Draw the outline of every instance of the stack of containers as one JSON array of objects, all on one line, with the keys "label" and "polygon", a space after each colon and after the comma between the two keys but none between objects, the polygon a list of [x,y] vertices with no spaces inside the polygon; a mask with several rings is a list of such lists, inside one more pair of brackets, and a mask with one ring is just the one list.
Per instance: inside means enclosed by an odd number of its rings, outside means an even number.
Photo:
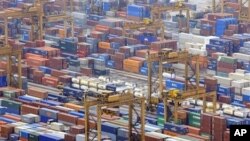
[{"label": "stack of containers", "polygon": [[69,65],[68,69],[72,71],[79,72],[80,72],[80,61],[78,60],[70,59],[68,65],[69,63]]},{"label": "stack of containers", "polygon": [[127,8],[127,18],[133,20],[141,20],[146,17],[146,13],[147,11],[145,7],[143,6],[136,5],[132,4],[133,5],[128,5]]},{"label": "stack of containers", "polygon": [[108,42],[99,42],[98,45],[98,49],[99,53],[106,53],[108,49],[112,48],[111,47],[111,44]]},{"label": "stack of containers", "polygon": [[173,39],[175,39],[174,36],[177,35],[178,37],[178,23],[177,22],[167,21],[169,20],[164,20],[164,23],[166,31],[164,32],[167,32],[167,37],[169,37]]},{"label": "stack of containers", "polygon": [[126,71],[130,72],[139,73],[140,71],[140,69],[143,64],[143,62],[146,60],[143,58],[135,57],[131,57],[129,58],[124,60],[123,63],[123,69]]},{"label": "stack of containers", "polygon": [[40,118],[41,122],[45,122],[45,123],[49,121],[50,120],[52,120],[57,121],[58,117],[57,119],[58,111],[56,111],[46,108],[40,108],[39,111]]},{"label": "stack of containers", "polygon": [[235,90],[235,94],[237,95],[241,95],[242,93],[242,89],[246,87],[249,87],[250,81],[242,79],[243,80],[236,80],[232,81],[232,88],[233,86]]},{"label": "stack of containers", "polygon": [[[122,46],[119,50],[121,51],[117,52],[113,55],[111,55],[111,61],[110,59],[111,63],[111,64],[110,66],[110,62],[108,62],[109,64],[108,66],[114,67],[114,68],[119,70],[123,70],[123,63],[124,59],[125,59],[130,56],[129,48],[124,48],[126,47],[122,48]],[[125,53],[127,52],[127,54],[128,52],[127,57]]]},{"label": "stack of containers", "polygon": [[200,110],[201,111],[200,109],[192,109],[192,110],[188,112],[188,125],[195,127],[200,128],[201,118]]},{"label": "stack of containers", "polygon": [[227,126],[225,117],[219,116],[214,116],[212,119],[213,124],[212,125],[212,134],[214,141],[222,141],[223,139],[223,135],[225,130],[226,132],[226,128]]},{"label": "stack of containers", "polygon": [[4,87],[7,86],[7,75],[5,70],[0,70],[0,87]]},{"label": "stack of containers", "polygon": [[250,55],[249,49],[250,47],[250,42],[248,41],[249,42],[244,42],[244,43],[243,47],[240,47],[239,52],[247,55]]},{"label": "stack of containers", "polygon": [[230,104],[233,100],[235,95],[235,91],[234,87],[222,85],[222,84],[218,86],[217,91],[217,96],[219,101],[225,103]]},{"label": "stack of containers", "polygon": [[166,89],[168,90],[172,89],[176,89],[182,91],[186,90],[185,89],[185,83],[170,79],[167,79],[166,82]]},{"label": "stack of containers", "polygon": [[200,130],[201,128],[200,132],[201,136],[208,136],[211,141],[212,137],[211,138],[212,131],[212,124],[213,126],[212,121],[212,115],[204,113],[202,113],[201,116],[201,125]]},{"label": "stack of containers", "polygon": [[164,103],[159,103],[157,106],[157,124],[158,126],[162,126],[163,127],[165,123],[164,116]]},{"label": "stack of containers", "polygon": [[234,57],[221,56],[218,58],[217,69],[217,75],[220,76],[226,77],[230,76],[227,74],[234,72],[235,70],[236,68],[237,70],[237,59],[233,58]]},{"label": "stack of containers", "polygon": [[[146,58],[147,54],[148,53],[152,55],[153,54],[157,54],[157,51],[151,50],[140,50],[136,51],[136,56],[139,57]],[[145,61],[143,65],[140,69],[140,73],[144,75],[148,75],[148,65],[146,61]],[[152,65],[152,70],[153,72],[157,72],[158,68],[157,70],[158,66],[157,62],[153,62]]]},{"label": "stack of containers", "polygon": [[219,56],[226,56],[226,54],[222,53],[212,53],[211,58],[210,56],[208,60],[208,64],[207,71],[206,69],[207,74],[216,75],[217,67],[217,61]]},{"label": "stack of containers", "polygon": [[6,107],[7,107],[6,112],[11,113],[18,115],[20,114],[21,108],[21,103],[10,100],[4,99],[2,100],[1,101],[1,106]]},{"label": "stack of containers", "polygon": [[213,53],[219,52],[223,53],[227,53],[225,54],[230,55],[233,53],[233,42],[225,39],[215,38],[212,39],[211,38],[209,44],[206,45],[206,49],[209,57]]},{"label": "stack of containers", "polygon": [[86,26],[87,16],[85,13],[73,12],[72,11],[72,16],[74,20],[74,24],[76,24],[78,26],[82,27]]},{"label": "stack of containers", "polygon": [[[222,22],[223,21],[224,21],[223,19],[224,19],[231,18],[232,20],[229,21],[235,21],[237,20],[233,19],[235,20],[232,19],[232,14],[224,13],[209,13],[207,16],[207,18],[201,20],[201,27],[200,34],[208,36],[215,35],[216,35],[217,31],[218,32],[218,36],[223,35],[225,30],[227,27],[224,26],[225,22],[223,22],[222,23],[222,25],[221,25],[219,21],[219,24],[218,24],[217,24],[217,20],[218,20],[222,19]],[[224,27],[220,29],[216,29],[219,28],[219,26],[221,26],[222,26]],[[231,24],[230,22],[229,24]],[[218,25],[218,27],[217,27],[217,25]]]},{"label": "stack of containers", "polygon": [[96,53],[98,50],[98,39],[87,37],[86,40],[87,43],[91,45],[90,48],[90,53]]},{"label": "stack of containers", "polygon": [[77,40],[73,38],[64,38],[66,39],[61,39],[59,42],[59,46],[58,46],[61,51],[63,52],[75,54],[77,53]]},{"label": "stack of containers", "polygon": [[242,91],[242,96],[244,103],[250,103],[250,87],[245,87],[247,88],[243,88]]},{"label": "stack of containers", "polygon": [[94,59],[89,57],[85,57],[87,58],[79,58],[80,63],[81,71],[82,74],[88,76],[92,76],[92,70],[94,66]]},{"label": "stack of containers", "polygon": [[[236,24],[238,23],[236,22],[238,22],[236,18],[225,18],[223,19],[217,19],[216,21],[216,25],[215,29],[216,27],[215,31],[216,31],[215,35],[218,36],[224,35],[226,30],[227,29],[229,25]],[[227,30],[228,33],[225,34],[229,35],[232,35],[234,31]]]},{"label": "stack of containers", "polygon": [[177,41],[175,40],[166,40],[164,41],[160,41],[152,42],[150,47],[151,49],[156,51],[160,51],[165,48],[169,48],[173,50],[174,51],[178,50],[177,49]]},{"label": "stack of containers", "polygon": [[103,125],[101,127],[102,131],[102,134],[105,135],[109,136],[112,140],[113,141],[117,140],[117,136],[118,130],[120,127],[114,124],[106,122],[105,122],[101,124]]},{"label": "stack of containers", "polygon": [[83,42],[79,42],[78,44],[77,55],[80,57],[87,57],[90,53],[91,45],[87,43]]},{"label": "stack of containers", "polygon": [[240,38],[233,36],[223,36],[220,38],[232,41],[233,45],[233,52],[239,52],[240,48],[241,48],[242,42]]}]

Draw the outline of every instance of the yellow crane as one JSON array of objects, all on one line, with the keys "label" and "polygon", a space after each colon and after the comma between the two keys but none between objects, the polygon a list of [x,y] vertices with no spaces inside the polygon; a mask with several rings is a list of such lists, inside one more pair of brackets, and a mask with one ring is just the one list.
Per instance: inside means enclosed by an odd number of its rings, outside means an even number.
[{"label": "yellow crane", "polygon": [[[200,82],[200,73],[198,60],[199,56],[195,56],[189,55],[188,51],[184,51],[174,52],[168,49],[167,50],[163,50],[161,51],[157,54],[149,54],[149,52],[147,56],[148,68],[148,92],[147,105],[149,109],[153,108],[152,97],[152,85],[153,87],[152,78],[152,63],[155,62],[159,62],[159,70],[158,75],[159,81],[158,79],[159,87],[159,92],[161,95],[160,99],[163,99],[164,105],[164,118],[166,123],[168,120],[168,111],[167,111],[169,103],[168,100],[173,101],[174,105],[174,121],[177,122],[178,117],[177,112],[179,105],[179,103],[189,98],[195,98],[193,99],[202,98],[203,100],[203,105],[206,105],[206,98],[208,97],[212,97],[213,101],[213,110],[215,113],[216,103],[216,93],[215,91],[207,93],[205,87],[200,87],[199,80]],[[178,62],[184,63],[185,67],[184,71],[185,87],[183,91],[182,91],[171,89],[169,91],[167,87],[165,91],[163,88],[163,65],[167,63],[180,63]],[[193,73],[191,77],[189,75],[189,66],[190,66],[189,61],[193,59],[196,59],[196,63],[195,68],[190,67],[192,68],[191,69]],[[191,78],[195,77],[196,83],[195,81],[195,85],[192,84],[191,79]],[[205,112],[206,106],[203,106],[203,112]]]},{"label": "yellow crane", "polygon": [[[97,120],[96,122],[97,126],[97,130],[96,134],[97,138],[97,141],[101,141],[101,122],[101,117],[103,112],[110,113],[110,112],[111,111],[103,110],[103,108],[111,108],[124,105],[128,105],[129,109],[128,128],[129,133],[128,137],[128,141],[139,140],[139,139],[134,139],[132,136],[132,130],[133,130],[139,134],[140,133],[140,141],[145,141],[145,129],[144,131],[145,125],[145,98],[142,98],[136,97],[130,92],[116,93],[111,91],[105,90],[101,90],[95,92],[98,97],[95,99],[91,98],[88,96],[88,92],[84,95],[84,99],[85,117],[85,139],[86,141],[95,139],[90,139],[90,133],[93,133],[91,129],[90,128],[89,123],[91,116],[90,112],[89,111],[90,107],[95,106],[97,107]],[[133,126],[136,125],[132,123],[133,117],[133,113],[135,113],[140,116],[140,120],[139,121],[141,125],[139,131]],[[140,113],[138,113],[138,110],[134,108],[136,104],[139,104],[140,109]],[[112,112],[111,112],[112,115],[114,113]]]},{"label": "yellow crane", "polygon": [[[250,0],[239,0],[240,7],[239,12],[239,19],[238,17],[239,21],[247,22],[250,22]],[[245,6],[247,3],[247,7]]]},{"label": "yellow crane", "polygon": [[142,22],[125,22],[123,28],[123,36],[127,35],[126,34],[126,30],[132,30],[147,29],[152,29],[156,31],[156,33],[159,29],[160,31],[160,36],[163,41],[164,37],[164,23],[162,21],[158,20],[157,21],[153,21],[150,19],[145,18]]},{"label": "yellow crane", "polygon": [[10,8],[0,11],[0,19],[3,19],[4,21],[4,28],[3,47],[0,48],[0,56],[6,56],[7,58],[7,86],[11,86],[11,78],[12,78],[14,74],[12,70],[12,65],[14,65],[16,63],[12,61],[11,57],[13,56],[17,56],[17,62],[18,74],[17,72],[18,78],[18,87],[21,88],[22,88],[22,82],[21,78],[22,74],[21,67],[21,60],[22,48],[17,49],[13,49],[9,44],[8,39],[8,20],[11,19],[25,18],[26,17],[33,19],[33,17],[39,15],[39,11],[38,7],[25,5],[22,9],[18,8]]},{"label": "yellow crane", "polygon": [[180,0],[176,2],[174,6],[152,6],[151,9],[151,18],[154,23],[155,20],[159,20],[161,19],[161,15],[163,12],[172,11],[179,11],[180,15],[182,15],[182,12],[185,11],[186,11],[187,25],[185,32],[187,32],[188,34],[190,27],[189,28],[190,13],[190,9],[184,5],[183,0]]},{"label": "yellow crane", "polygon": [[[52,15],[46,16],[44,12],[44,5],[47,3],[52,2],[49,0],[36,0],[35,4],[33,4],[37,7],[39,7],[39,39],[42,39],[44,34],[44,28],[43,30],[44,24],[44,23],[53,22],[64,21],[64,31],[66,32],[67,30],[67,23],[69,23],[71,28],[71,35],[73,38],[74,34],[74,27],[72,15],[67,15],[67,0],[62,0],[63,5],[63,9],[61,14],[57,15]],[[73,12],[73,2],[74,1],[70,0],[70,14]],[[64,35],[66,38],[66,34]]]}]

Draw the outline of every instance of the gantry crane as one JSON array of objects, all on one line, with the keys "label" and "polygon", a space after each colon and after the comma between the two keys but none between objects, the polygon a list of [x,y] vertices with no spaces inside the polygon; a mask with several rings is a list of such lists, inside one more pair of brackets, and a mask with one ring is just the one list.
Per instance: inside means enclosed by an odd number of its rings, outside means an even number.
[{"label": "gantry crane", "polygon": [[[250,22],[250,0],[239,0],[240,7],[239,12],[239,16],[238,20],[241,21]],[[248,2],[248,7],[245,7],[245,6]]]},{"label": "gantry crane", "polygon": [[184,5],[183,1],[179,1],[177,2],[176,3],[176,4],[172,6],[152,6],[151,9],[151,17],[152,21],[159,20],[161,19],[161,15],[163,12],[172,11],[179,11],[180,15],[182,15],[182,11],[186,11],[187,25],[185,32],[189,33],[187,32],[189,32],[190,25],[189,27],[190,13],[190,9]]},{"label": "gantry crane", "polygon": [[[86,141],[93,140],[97,137],[97,141],[101,141],[101,117],[103,109],[101,108],[110,108],[124,105],[128,105],[129,107],[129,117],[128,121],[129,141],[135,140],[132,134],[133,131],[137,132],[138,136],[140,133],[140,139],[136,139],[142,141],[146,140],[145,139],[145,132],[144,128],[145,124],[145,98],[141,97],[136,97],[130,92],[115,93],[115,92],[104,90],[99,90],[101,91],[90,92],[90,91],[85,94],[84,98],[85,118],[85,139]],[[89,111],[89,108],[93,106],[97,106],[97,122],[96,120],[97,126],[97,133],[92,131],[89,124],[90,119],[91,115]],[[133,127],[137,124],[133,122],[133,112],[135,112],[139,118],[136,122],[141,124],[139,133],[138,130]],[[94,94],[98,97],[96,99],[90,98],[89,99],[88,93]],[[140,114],[138,114],[138,110],[134,109],[136,104],[139,104],[140,110]],[[96,135],[91,139],[89,135],[92,133]]]},{"label": "gantry crane", "polygon": [[157,20],[153,22],[149,19],[145,19],[141,22],[125,22],[123,28],[123,36],[127,35],[126,34],[126,30],[130,30],[128,29],[132,30],[147,29],[154,29],[157,33],[157,30],[160,30],[160,36],[163,41],[164,37],[164,24],[161,20]]},{"label": "gantry crane", "polygon": [[13,19],[29,17],[29,18],[33,19],[33,17],[38,15],[39,14],[39,10],[37,7],[33,6],[28,6],[24,5],[24,6],[22,9],[18,8],[9,8],[4,10],[0,12],[0,19],[3,19],[4,21],[4,32],[3,43],[3,47],[0,48],[0,55],[3,56],[7,56],[7,76],[8,74],[7,85],[10,86],[11,84],[11,79],[13,75],[12,68],[12,66],[14,62],[12,62],[11,56],[17,56],[18,72],[18,87],[21,88],[22,88],[22,82],[21,78],[22,74],[21,69],[21,60],[22,48],[15,49],[9,45],[8,38],[8,20],[12,18]]},{"label": "gantry crane", "polygon": [[[158,80],[159,86],[159,93],[160,93],[164,103],[164,118],[166,123],[168,120],[168,113],[167,109],[169,100],[173,101],[174,105],[174,121],[177,122],[178,116],[177,117],[178,104],[183,101],[189,98],[193,98],[195,99],[199,98],[203,98],[203,112],[205,112],[206,106],[206,97],[212,97],[213,99],[213,110],[215,113],[216,103],[216,93],[215,91],[207,93],[205,87],[200,87],[200,73],[198,61],[198,55],[194,56],[190,55],[187,51],[174,52],[168,49],[160,51],[158,54],[149,54],[149,52],[147,56],[148,68],[148,92],[147,105],[149,109],[153,108],[153,104],[151,100],[152,94],[152,63],[155,62],[159,62],[159,82]],[[163,66],[164,64],[173,63],[178,63],[181,62],[185,64],[184,75],[185,83],[185,87],[184,91],[168,90],[163,90]],[[196,59],[196,64],[195,68],[191,67],[191,69],[193,72],[192,76],[189,76],[189,61],[195,59]],[[196,81],[194,86],[192,81],[191,80],[194,76]]]},{"label": "gantry crane", "polygon": [[91,14],[101,14],[102,10],[102,0],[91,0],[90,5],[90,10]]},{"label": "gantry crane", "polygon": [[[67,30],[67,23],[70,23],[71,31],[71,35],[73,38],[74,34],[74,27],[72,15],[67,15],[67,1],[65,0],[63,0],[63,12],[61,14],[55,15],[48,15],[50,16],[45,15],[44,10],[44,5],[52,1],[48,0],[36,0],[35,4],[38,8],[39,7],[39,39],[42,39],[44,34],[43,27],[44,27],[44,23],[53,22],[64,21],[64,31],[66,32]],[[72,0],[70,0],[70,14],[73,12],[73,4]],[[65,35],[64,37],[66,37],[66,33]]]}]

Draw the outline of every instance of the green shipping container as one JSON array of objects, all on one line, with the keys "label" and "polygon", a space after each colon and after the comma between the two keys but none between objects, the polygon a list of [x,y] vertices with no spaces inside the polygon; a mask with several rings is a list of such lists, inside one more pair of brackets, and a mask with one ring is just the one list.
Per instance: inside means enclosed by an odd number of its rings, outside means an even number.
[{"label": "green shipping container", "polygon": [[199,127],[200,127],[200,123],[201,119],[200,114],[198,113],[189,112],[188,115],[188,122],[190,126]]},{"label": "green shipping container", "polygon": [[158,116],[157,119],[157,125],[162,126],[164,126],[165,122],[164,117],[160,116]]},{"label": "green shipping container", "polygon": [[218,61],[225,62],[226,63],[233,64],[237,63],[237,59],[236,59],[232,57],[224,56],[220,56],[218,59]]},{"label": "green shipping container", "polygon": [[21,103],[17,102],[11,100],[3,99],[1,103],[1,106],[10,107],[14,109],[20,109],[21,105]]},{"label": "green shipping container", "polygon": [[189,121],[189,125],[195,127],[200,127],[200,122],[191,121],[190,123]]},{"label": "green shipping container", "polygon": [[39,141],[39,136],[40,134],[36,132],[33,132],[29,134],[28,141]]},{"label": "green shipping container", "polygon": [[203,137],[207,137],[210,141],[212,139],[212,135],[205,133],[202,132],[200,135]]},{"label": "green shipping container", "polygon": [[188,119],[191,120],[199,120],[200,122],[201,117],[199,113],[189,112],[188,115]]},{"label": "green shipping container", "polygon": [[15,91],[4,91],[3,94],[4,97],[9,98],[15,98],[16,96],[16,95]]}]

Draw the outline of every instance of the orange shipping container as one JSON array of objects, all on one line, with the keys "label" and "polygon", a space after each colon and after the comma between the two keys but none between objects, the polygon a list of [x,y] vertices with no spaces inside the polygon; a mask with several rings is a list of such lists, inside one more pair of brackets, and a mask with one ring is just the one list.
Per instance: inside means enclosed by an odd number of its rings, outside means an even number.
[{"label": "orange shipping container", "polygon": [[134,60],[130,59],[125,59],[123,62],[123,69],[126,71],[130,72],[139,73],[140,67],[142,66],[143,62],[143,61]]},{"label": "orange shipping container", "polygon": [[13,120],[17,121],[21,121],[21,118],[19,117],[14,116],[9,114],[5,114],[4,116],[3,114],[3,117]]},{"label": "orange shipping container", "polygon": [[126,59],[123,61],[124,65],[127,65],[135,67],[141,67],[143,63],[142,61],[134,60],[130,59]]},{"label": "orange shipping container", "polygon": [[103,33],[108,33],[110,28],[107,26],[100,25],[96,25],[95,28],[96,31],[105,32]]},{"label": "orange shipping container", "polygon": [[31,57],[26,60],[27,64],[28,65],[34,67],[43,66],[47,66],[49,60],[44,58]]},{"label": "orange shipping container", "polygon": [[58,78],[45,76],[45,77],[42,78],[42,84],[47,86],[56,87],[58,86]]},{"label": "orange shipping container", "polygon": [[28,141],[28,139],[20,137],[22,138],[18,139],[21,141]]},{"label": "orange shipping container", "polygon": [[99,42],[98,44],[99,48],[107,49],[110,48],[110,43],[106,42]]},{"label": "orange shipping container", "polygon": [[126,66],[124,63],[123,67],[124,71],[136,73],[139,73],[140,69],[141,68],[132,66],[126,64]]},{"label": "orange shipping container", "polygon": [[58,36],[62,38],[64,38],[66,34],[64,30],[65,29],[59,29],[58,32]]},{"label": "orange shipping container", "polygon": [[164,132],[164,134],[172,136],[177,136],[181,134],[177,134],[177,133],[165,130],[164,130],[163,134]]},{"label": "orange shipping container", "polygon": [[43,99],[48,97],[48,92],[41,89],[34,88],[30,87],[29,89],[28,87],[28,95],[36,97],[41,98]]},{"label": "orange shipping container", "polygon": [[185,125],[186,128],[187,126],[189,133],[197,135],[200,135],[200,128],[193,127],[191,126]]},{"label": "orange shipping container", "polygon": [[34,57],[39,58],[43,58],[43,56],[35,54],[30,53],[26,53],[25,55],[25,59],[34,58]]},{"label": "orange shipping container", "polygon": [[[90,122],[88,122],[91,129],[97,129],[97,125],[96,122],[95,122],[91,120],[88,121]],[[84,127],[85,123],[85,119],[83,118],[78,118],[77,125],[83,125]]]},{"label": "orange shipping container", "polygon": [[63,105],[65,106],[65,107],[73,109],[77,111],[82,110],[80,109],[85,109],[83,108],[85,107],[74,104],[70,103],[67,103]]},{"label": "orange shipping container", "polygon": [[[139,57],[146,58],[147,53],[148,55],[148,50],[146,49],[144,50],[140,50],[136,51],[136,56]],[[158,52],[153,50],[149,50],[149,54],[157,54]]]}]

